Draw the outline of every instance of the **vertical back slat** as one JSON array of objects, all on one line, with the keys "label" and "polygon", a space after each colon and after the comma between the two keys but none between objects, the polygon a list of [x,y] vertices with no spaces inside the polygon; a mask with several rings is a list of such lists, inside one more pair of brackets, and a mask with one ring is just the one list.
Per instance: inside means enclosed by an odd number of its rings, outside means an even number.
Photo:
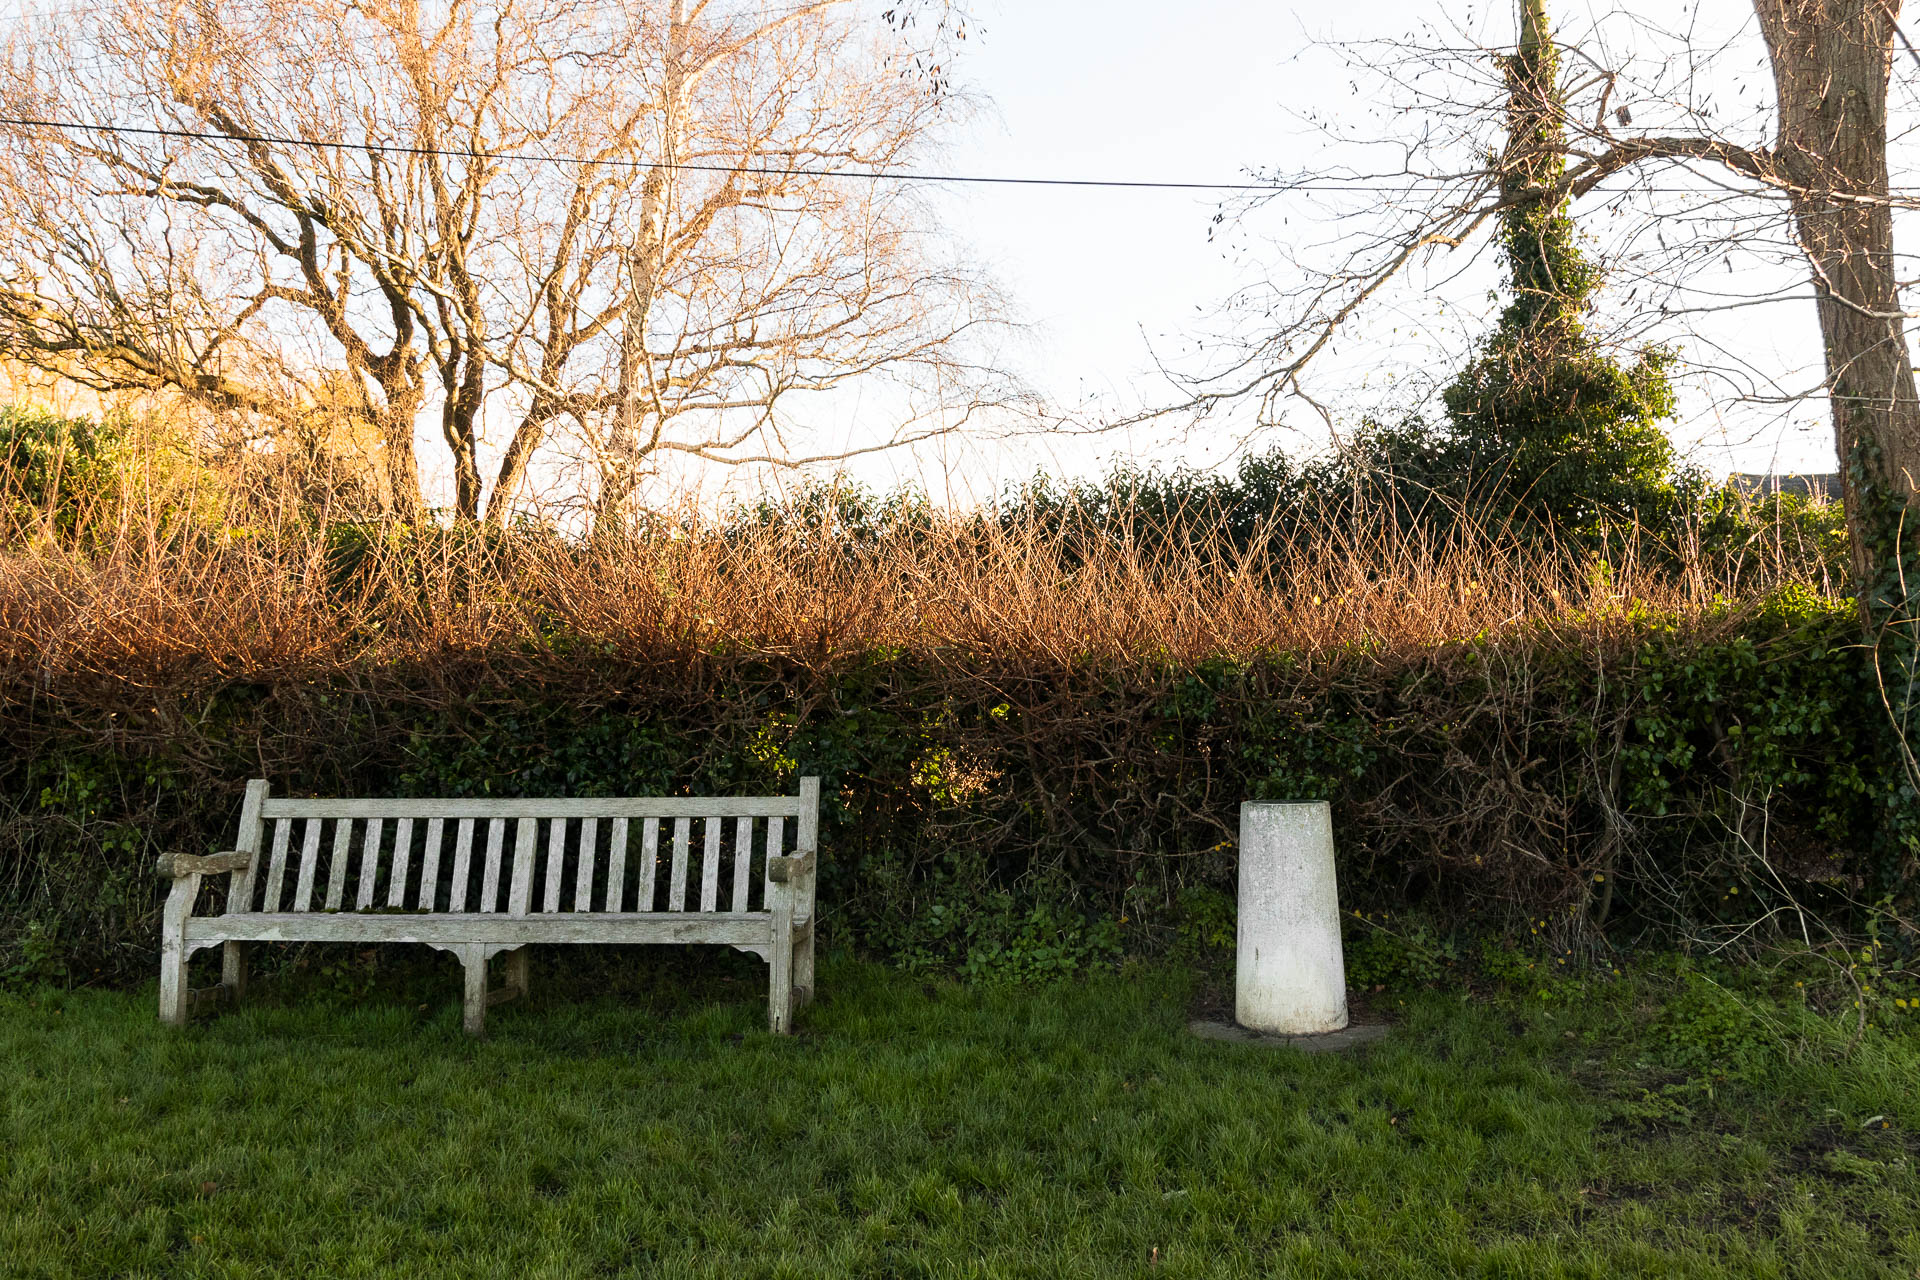
[{"label": "vertical back slat", "polygon": [[393,852],[391,878],[387,900],[388,907],[398,908],[405,906],[408,875],[410,868],[413,819],[408,816],[397,821]]},{"label": "vertical back slat", "polygon": [[385,819],[373,818],[365,820],[366,834],[361,856],[360,875],[356,898],[356,910],[366,910],[372,907],[378,869],[378,861]]},{"label": "vertical back slat", "polygon": [[473,841],[475,823],[473,819],[460,819],[456,829],[456,839],[452,879],[450,887],[449,913],[463,913],[467,910]]},{"label": "vertical back slat", "polygon": [[545,882],[543,889],[543,912],[556,912],[560,911],[562,878],[567,820],[561,817],[549,820],[549,835]]},{"label": "vertical back slat", "polygon": [[417,910],[432,911],[436,908],[438,875],[444,832],[444,818],[430,818],[427,825],[420,883],[415,898],[415,905]]},{"label": "vertical back slat", "polygon": [[330,863],[325,908],[330,911],[336,911],[341,908],[354,824],[352,819],[342,818],[336,820],[334,845]]},{"label": "vertical back slat", "polygon": [[716,911],[717,905],[722,834],[725,822],[724,818],[716,816],[705,819],[705,843],[703,853],[700,905],[699,910],[708,913]]},{"label": "vertical back slat", "polygon": [[527,915],[535,855],[536,834],[536,819],[522,818],[517,820],[515,857],[511,882],[508,913],[515,918]]},{"label": "vertical back slat", "polygon": [[688,857],[690,845],[691,818],[677,818],[674,825],[671,877],[669,885],[669,911],[679,912],[685,910],[688,875]]},{"label": "vertical back slat", "polygon": [[[624,884],[626,853],[629,831],[629,820],[623,817],[614,819],[611,825],[606,878],[606,888],[603,910],[614,913],[623,912],[625,891]],[[640,909],[647,909],[643,904]]]},{"label": "vertical back slat", "polygon": [[579,845],[574,892],[574,911],[591,911],[591,897],[595,859],[598,819],[589,817],[581,819]]},{"label": "vertical back slat", "polygon": [[505,839],[505,818],[489,819],[488,840],[483,877],[482,896],[479,908],[481,912],[496,912],[498,903],[498,894]]},{"label": "vertical back slat", "polygon": [[269,869],[266,886],[266,897],[260,909],[264,912],[279,912],[283,893],[287,856],[293,820],[285,818],[274,820]]},{"label": "vertical back slat", "polygon": [[750,884],[754,819],[748,815],[736,818],[732,910],[737,913],[745,913],[750,909]]},{"label": "vertical back slat", "polygon": [[655,891],[659,853],[659,818],[646,818],[643,823],[642,860],[640,871],[639,896],[636,911],[652,913],[655,909]]},{"label": "vertical back slat", "polygon": [[309,912],[311,908],[323,819],[309,818],[305,822],[298,877],[292,909],[297,912]]}]

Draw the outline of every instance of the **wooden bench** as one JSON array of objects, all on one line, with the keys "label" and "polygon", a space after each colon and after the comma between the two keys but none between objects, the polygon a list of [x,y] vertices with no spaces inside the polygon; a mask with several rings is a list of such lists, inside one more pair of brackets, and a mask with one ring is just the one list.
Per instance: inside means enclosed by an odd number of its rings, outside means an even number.
[{"label": "wooden bench", "polygon": [[[488,1005],[528,993],[527,949],[531,944],[712,943],[756,953],[770,966],[769,1024],[775,1033],[789,1033],[794,1009],[812,999],[819,779],[807,777],[796,796],[723,798],[481,799],[301,799],[272,797],[264,779],[248,782],[235,850],[208,856],[164,855],[158,871],[174,881],[162,916],[160,1020],[182,1026],[196,1004],[237,1001],[244,993],[248,942],[418,942],[456,954],[464,967],[464,1023],[468,1033],[481,1034]],[[214,944],[224,946],[221,985],[192,991],[187,980],[189,956]],[[202,878],[229,873],[223,914],[194,915]],[[507,987],[487,991],[486,961],[507,952]],[[787,821],[794,822],[792,854],[785,851]]]}]

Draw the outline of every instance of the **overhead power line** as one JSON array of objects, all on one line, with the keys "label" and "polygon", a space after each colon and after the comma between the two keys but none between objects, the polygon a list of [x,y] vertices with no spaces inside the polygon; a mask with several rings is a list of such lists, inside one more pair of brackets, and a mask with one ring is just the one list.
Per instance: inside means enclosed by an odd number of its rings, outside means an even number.
[{"label": "overhead power line", "polygon": [[[1264,192],[1302,189],[1282,183],[1206,182],[971,175],[892,169],[823,170],[797,167],[638,160],[594,160],[571,156],[516,152],[495,153],[383,143],[320,140],[288,136],[88,123],[77,121],[0,117],[0,125],[59,129],[157,137],[359,151],[369,153],[443,157],[479,160],[662,169],[775,177],[813,177],[993,185]],[[1355,189],[1341,184],[1326,189]]]},{"label": "overhead power line", "polygon": [[[1400,183],[1352,182],[1322,177],[1307,181],[1221,182],[1012,176],[944,173],[895,169],[809,169],[804,167],[639,160],[612,160],[523,152],[488,153],[466,149],[434,148],[395,143],[331,141],[261,133],[239,133],[31,118],[0,117],[0,126],[44,128],[203,141],[233,142],[387,154],[526,163],[642,168],[769,177],[804,177],[958,184],[1073,188],[1232,192],[1277,194],[1304,192],[1403,194],[1415,184],[1444,185],[1457,178],[1410,176]],[[1708,188],[1636,185],[1634,190],[1645,193],[1728,196],[1745,193],[1710,184]],[[1897,189],[1889,194],[1903,200],[1920,194]]]}]

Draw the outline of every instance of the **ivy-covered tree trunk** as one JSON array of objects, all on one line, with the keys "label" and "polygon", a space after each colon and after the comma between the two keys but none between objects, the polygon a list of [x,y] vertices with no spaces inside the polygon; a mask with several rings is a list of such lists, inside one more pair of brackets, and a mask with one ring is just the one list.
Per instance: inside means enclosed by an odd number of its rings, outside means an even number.
[{"label": "ivy-covered tree trunk", "polygon": [[1517,52],[1506,62],[1508,141],[1501,160],[1501,196],[1508,209],[1502,220],[1502,236],[1514,294],[1512,308],[1504,319],[1508,326],[1528,330],[1541,344],[1577,326],[1588,295],[1596,282],[1594,270],[1574,244],[1574,226],[1564,196],[1554,198],[1553,191],[1565,168],[1564,108],[1558,82],[1559,58],[1550,36],[1545,0],[1519,0]]},{"label": "ivy-covered tree trunk", "polygon": [[1673,394],[1666,370],[1670,357],[1662,350],[1642,351],[1630,367],[1587,332],[1585,321],[1602,274],[1580,249],[1565,182],[1567,135],[1565,94],[1544,0],[1518,0],[1519,37],[1515,53],[1505,60],[1507,142],[1500,159],[1500,238],[1512,296],[1482,352],[1443,395],[1454,432],[1475,470],[1490,469],[1497,478],[1484,493],[1503,517],[1511,510],[1525,526],[1552,529],[1557,536],[1604,538],[1608,528],[1655,516],[1671,496],[1672,448],[1658,423],[1672,414]]},{"label": "ivy-covered tree trunk", "polygon": [[1888,87],[1901,0],[1755,0],[1777,88],[1777,137],[1768,157],[1772,181],[1787,188],[1799,240],[1812,270],[1862,623],[1891,737],[1880,763],[1889,776],[1887,823],[1879,873],[1883,887],[1912,894],[1920,839],[1920,765],[1914,749],[1920,697],[1920,507],[1915,501],[1920,469],[1920,411],[1897,283],[1888,163]]},{"label": "ivy-covered tree trunk", "polygon": [[1914,501],[1920,470],[1920,414],[1893,256],[1893,215],[1887,181],[1887,90],[1902,0],[1755,0],[1778,99],[1778,134],[1766,157],[1770,180],[1787,191],[1798,237],[1813,272],[1839,464],[1868,649],[1891,734],[1880,763],[1889,776],[1880,884],[1911,899],[1920,844],[1920,765],[1914,753],[1920,682],[1920,510]]},{"label": "ivy-covered tree trunk", "polygon": [[1917,539],[1901,527],[1920,477],[1920,406],[1902,319],[1896,276],[1887,156],[1888,85],[1900,0],[1755,0],[1777,87],[1778,133],[1771,159],[1788,186],[1798,236],[1811,266],[1825,351],[1826,373],[1856,570],[1867,591],[1862,602],[1871,624],[1883,623],[1889,588],[1900,595],[1902,545],[1911,548]]}]

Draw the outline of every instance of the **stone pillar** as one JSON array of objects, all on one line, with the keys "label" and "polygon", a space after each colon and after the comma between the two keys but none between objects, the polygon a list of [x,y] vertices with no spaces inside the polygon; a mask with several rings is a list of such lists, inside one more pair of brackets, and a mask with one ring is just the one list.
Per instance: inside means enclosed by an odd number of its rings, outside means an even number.
[{"label": "stone pillar", "polygon": [[1330,806],[1325,803],[1247,803],[1241,809],[1238,898],[1236,1020],[1246,1028],[1272,1034],[1317,1034],[1343,1029],[1348,1021]]}]

